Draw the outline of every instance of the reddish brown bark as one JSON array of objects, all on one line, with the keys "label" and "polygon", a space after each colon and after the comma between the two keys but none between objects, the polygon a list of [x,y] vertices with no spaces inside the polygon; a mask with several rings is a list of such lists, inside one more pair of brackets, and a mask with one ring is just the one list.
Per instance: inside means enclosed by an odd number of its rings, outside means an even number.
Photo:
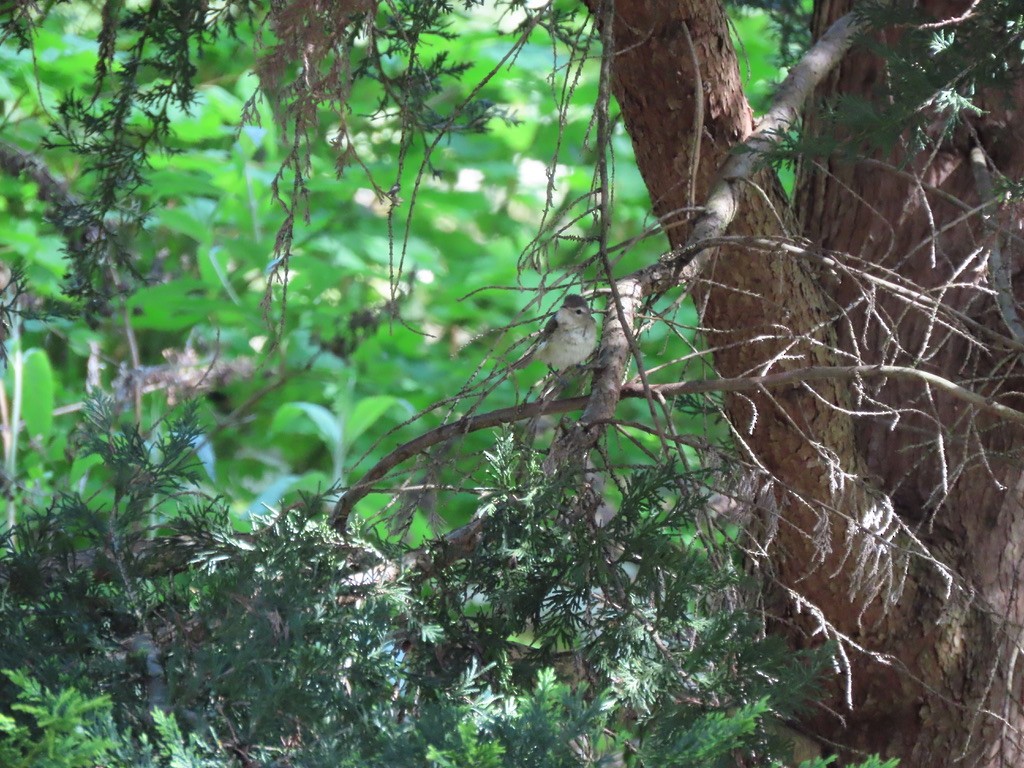
[{"label": "reddish brown bark", "polygon": [[[903,759],[904,766],[1021,764],[1020,662],[1012,680],[1023,607],[1018,591],[1023,534],[1021,453],[1024,431],[906,379],[868,391],[878,404],[860,408],[887,416],[853,415],[858,390],[838,380],[730,400],[726,403],[737,434],[755,461],[778,480],[771,490],[779,515],[766,566],[776,585],[780,623],[796,646],[810,642],[816,619],[794,611],[793,594],[802,595],[845,640],[851,664],[852,707],[838,685],[833,715],[822,713],[807,724],[823,741]],[[699,291],[717,372],[729,377],[862,361],[919,367],[1019,407],[1020,398],[1002,392],[1024,390],[1012,345],[997,343],[1007,333],[990,292],[984,258],[976,255],[987,235],[979,217],[927,188],[931,185],[972,207],[980,202],[968,162],[969,132],[934,152],[805,167],[794,222],[779,214],[788,205],[770,176],[762,175],[748,193],[729,234],[807,238],[845,264],[890,268],[892,277],[932,290],[972,328],[969,339],[935,322],[935,316],[884,290],[864,301],[867,283],[841,271],[838,279],[805,260],[743,248],[721,249],[710,263]],[[686,241],[691,168],[696,201],[702,201],[730,149],[753,129],[723,11],[716,1],[619,0],[615,4],[613,82],[655,210],[676,246]],[[990,99],[990,111],[973,126],[999,171],[1018,180],[1024,171],[1024,121],[1016,111],[1024,102],[1020,87],[1011,103]],[[882,62],[861,49],[849,54],[822,94],[845,92],[872,98],[885,75]],[[816,35],[849,9],[850,2],[819,2],[815,15]],[[962,13],[970,3],[933,0],[921,5],[938,20]],[[911,552],[904,585],[871,578],[900,571],[900,557]],[[693,161],[695,115],[703,118],[699,163]],[[921,183],[871,160],[906,165]],[[906,530],[885,517],[889,498]],[[918,408],[893,425],[892,415],[910,404]],[[695,100],[697,82],[702,83],[702,111]]]}]

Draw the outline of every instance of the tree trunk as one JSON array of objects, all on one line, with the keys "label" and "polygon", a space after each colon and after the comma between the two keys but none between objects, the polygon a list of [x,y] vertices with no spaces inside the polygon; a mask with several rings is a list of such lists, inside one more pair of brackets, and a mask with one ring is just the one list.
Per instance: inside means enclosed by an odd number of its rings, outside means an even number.
[{"label": "tree trunk", "polygon": [[[840,744],[845,758],[864,750],[902,759],[904,766],[1023,764],[1021,690],[1016,652],[1024,608],[1017,590],[1024,543],[1022,428],[914,378],[836,379],[728,398],[727,409],[736,440],[759,470],[763,489],[760,520],[778,627],[796,647],[836,639],[848,661],[829,706],[803,724],[825,743]],[[750,185],[729,233],[814,244],[809,255],[739,246],[719,248],[695,287],[718,374],[730,377],[795,371],[806,367],[881,363],[929,372],[1015,409],[1024,405],[1020,352],[998,308],[986,254],[994,239],[975,208],[981,203],[969,157],[973,140],[981,143],[998,172],[1019,181],[1024,170],[1024,85],[1019,81],[1009,104],[993,95],[980,97],[988,111],[953,140],[942,143],[935,125],[935,148],[909,156],[899,146],[887,155],[804,163],[794,206],[767,172]],[[682,209],[704,200],[729,151],[754,129],[724,11],[717,1],[617,0],[614,11],[612,81],[654,206],[674,246],[683,245],[690,231]],[[819,94],[851,93],[870,99],[886,76],[883,62],[862,48],[852,50]],[[850,9],[851,0],[826,0],[815,7],[815,36]],[[940,20],[963,14],[971,3],[924,0],[922,10]],[[1001,210],[997,222],[1019,235],[1021,209]],[[1017,241],[1009,238],[1002,251],[1016,276],[1021,261]],[[599,21],[613,16],[598,0],[587,0]],[[697,157],[694,125],[701,122]]]}]

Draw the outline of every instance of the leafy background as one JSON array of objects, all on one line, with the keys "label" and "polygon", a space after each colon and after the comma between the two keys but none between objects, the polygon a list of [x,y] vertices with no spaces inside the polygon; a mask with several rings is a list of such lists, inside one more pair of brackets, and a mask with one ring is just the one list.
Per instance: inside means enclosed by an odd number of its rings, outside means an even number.
[{"label": "leafy background", "polygon": [[[323,103],[308,135],[308,167],[297,147],[289,101],[257,98],[257,40],[248,26],[203,44],[186,109],[166,102],[166,135],[137,178],[92,168],[78,145],[105,138],[57,130],[66,116],[117,101],[119,80],[109,78],[91,106],[103,19],[90,5],[55,6],[20,48],[10,36],[0,47],[0,116],[5,144],[36,153],[78,199],[107,201],[126,260],[107,274],[105,301],[69,303],[67,294],[82,291],[63,251],[90,223],[66,239],[31,181],[0,174],[0,253],[7,268],[22,268],[28,290],[12,317],[2,395],[8,523],[17,523],[0,563],[0,623],[10,631],[0,644],[0,763],[47,765],[577,765],[628,754],[635,764],[734,765],[736,749],[765,763],[778,754],[778,734],[768,726],[805,708],[825,656],[792,652],[760,636],[760,621],[737,600],[741,578],[726,536],[699,529],[710,469],[686,446],[686,467],[663,467],[655,435],[626,426],[606,448],[621,481],[605,491],[624,511],[605,528],[569,524],[574,496],[543,478],[537,459],[501,431],[481,431],[442,446],[400,478],[408,485],[364,498],[347,538],[327,528],[318,512],[393,447],[447,420],[536,398],[539,363],[504,377],[524,338],[566,290],[602,286],[602,267],[594,262],[599,56],[576,56],[536,28],[508,59],[521,17],[489,7],[451,14],[447,34],[425,39],[419,54],[465,64],[421,94],[419,132],[402,131],[406,115],[381,101],[402,57],[371,61],[363,40],[353,62],[377,74],[354,80],[342,113]],[[618,275],[650,262],[666,249],[612,105],[612,215],[606,223]],[[676,360],[653,380],[703,376],[695,307],[686,301],[640,337],[649,360]],[[779,76],[780,33],[763,11],[734,11],[752,102],[763,106]],[[490,521],[474,556],[367,583],[364,574],[398,560],[435,533],[474,519]],[[678,431],[722,444],[727,433],[704,402],[678,408]],[[122,127],[126,153],[160,114],[133,111]],[[591,680],[556,674],[569,648],[587,654]],[[157,64],[138,74],[142,88],[167,82]],[[623,420],[643,421],[647,405],[622,403]],[[203,396],[185,405],[183,365]],[[305,193],[295,197],[296,172],[306,177]],[[305,516],[287,513],[304,493]]]},{"label": "leafy background", "polygon": [[[272,190],[286,151],[278,120],[266,100],[258,100],[252,121],[239,120],[257,87],[252,35],[240,26],[239,39],[223,38],[202,50],[193,104],[172,114],[171,152],[154,154],[135,202],[147,217],[129,246],[143,284],[115,301],[111,316],[94,318],[91,327],[74,319],[25,320],[12,346],[15,362],[3,375],[8,394],[22,376],[23,449],[6,468],[18,487],[15,507],[42,503],[67,480],[99,492],[103,480],[83,465],[65,473],[67,438],[85,394],[83,384],[90,354],[105,367],[99,380],[109,386],[122,364],[148,366],[166,365],[164,350],[194,349],[198,361],[251,359],[254,375],[219,386],[202,407],[207,436],[205,484],[230,498],[240,524],[293,492],[350,483],[398,442],[439,423],[446,410],[436,411],[399,430],[398,426],[480,377],[509,361],[503,353],[535,327],[535,319],[558,299],[535,292],[566,278],[592,252],[597,223],[588,208],[595,156],[592,106],[597,98],[597,61],[587,61],[572,71],[573,100],[562,110],[558,103],[570,57],[536,31],[508,67],[503,65],[510,46],[493,29],[512,29],[513,21],[486,7],[458,17],[458,35],[444,43],[450,59],[471,63],[461,80],[449,80],[433,106],[440,110],[462,101],[474,84],[498,70],[479,95],[503,106],[511,120],[490,120],[485,132],[444,136],[426,163],[423,139],[402,143],[395,120],[376,114],[380,90],[374,81],[358,80],[351,91],[349,127],[362,162],[337,174],[336,118],[326,113],[310,148],[308,219],[297,226],[286,301],[276,285],[271,306],[263,303],[284,211]],[[62,96],[91,89],[100,18],[80,5],[52,13],[37,32],[32,50],[0,46],[0,90],[5,141],[33,150],[45,136]],[[6,262],[22,264],[34,293],[59,304],[66,266],[59,233],[48,223],[34,183],[0,177],[0,252]],[[614,133],[614,203],[610,242],[631,241],[652,227],[646,191],[633,163],[631,143],[617,121]],[[763,103],[777,72],[764,15],[741,13],[737,15],[754,103]],[[88,196],[96,180],[76,154],[55,147],[43,155],[49,168],[79,195]],[[486,410],[510,405],[543,373],[535,367],[486,395]],[[661,234],[637,241],[615,266],[621,274],[668,249]],[[651,333],[644,343],[657,357],[674,357],[687,343]],[[141,398],[143,422],[157,424],[168,404],[156,391]],[[451,524],[465,518],[471,508],[455,497],[445,512]],[[466,456],[487,447],[492,437],[467,437]],[[523,255],[543,260],[543,270],[518,268]],[[399,188],[393,209],[374,192]],[[361,508],[368,515],[384,502],[371,497]],[[684,327],[696,324],[691,307],[680,318]],[[583,272],[588,282],[600,278],[593,266]]]}]

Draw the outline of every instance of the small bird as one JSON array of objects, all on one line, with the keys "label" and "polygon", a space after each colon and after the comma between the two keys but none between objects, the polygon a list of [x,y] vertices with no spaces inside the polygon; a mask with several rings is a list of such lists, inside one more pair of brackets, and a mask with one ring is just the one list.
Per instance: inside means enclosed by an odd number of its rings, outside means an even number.
[{"label": "small bird", "polygon": [[512,366],[518,368],[534,359],[544,362],[554,370],[560,370],[585,362],[597,345],[597,324],[593,317],[591,308],[581,296],[574,294],[566,296],[562,306],[543,328],[537,344]]}]

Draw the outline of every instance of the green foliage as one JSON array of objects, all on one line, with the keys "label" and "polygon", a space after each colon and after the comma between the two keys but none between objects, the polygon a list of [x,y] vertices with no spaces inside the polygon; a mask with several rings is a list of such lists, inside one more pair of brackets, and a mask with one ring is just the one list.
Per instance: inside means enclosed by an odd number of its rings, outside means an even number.
[{"label": "green foliage", "polygon": [[168,421],[157,449],[146,445],[131,424],[117,424],[105,402],[89,403],[78,450],[102,456],[110,491],[90,498],[64,497],[43,513],[26,517],[10,537],[18,542],[0,562],[0,665],[21,668],[0,691],[7,754],[11,760],[34,760],[41,750],[60,754],[69,766],[104,760],[112,764],[228,765],[234,755],[256,765],[583,765],[625,750],[640,764],[729,764],[737,750],[763,760],[785,752],[767,724],[800,711],[823,659],[758,639],[758,623],[731,606],[738,577],[691,534],[705,478],[663,468],[636,472],[623,490],[622,512],[601,528],[580,517],[576,486],[539,477],[536,458],[506,436],[490,458],[495,487],[478,514],[478,546],[453,560],[443,540],[423,550],[416,567],[402,568],[404,548],[367,530],[342,536],[315,516],[319,500],[279,514],[244,535],[232,531],[223,507],[196,490],[191,455],[197,430],[193,408]]},{"label": "green foliage", "polygon": [[[814,4],[809,0],[730,0],[729,5],[755,12],[737,14],[742,19],[751,19],[760,30],[761,34],[744,34],[740,31],[740,40],[745,44],[761,47],[769,40],[775,41],[775,49],[771,52],[777,64],[784,68],[792,68],[811,44],[811,10]],[[762,37],[766,27],[774,33],[766,37]],[[756,90],[752,100],[756,100]]]},{"label": "green foliage", "polygon": [[110,768],[215,768],[226,764],[210,756],[210,751],[195,738],[185,739],[174,719],[157,709],[152,712],[155,737],[153,744],[146,736],[136,740],[117,730],[112,718],[112,704],[108,696],[87,697],[72,687],[55,694],[41,686],[23,671],[6,670],[5,674],[18,691],[17,700],[10,708],[22,720],[0,713],[0,760],[6,768],[93,768],[100,765]]},{"label": "green foliage", "polygon": [[49,692],[22,672],[6,670],[5,674],[19,690],[17,702],[11,705],[11,710],[22,715],[31,722],[37,733],[33,735],[32,728],[18,724],[14,718],[0,713],[0,733],[4,734],[0,746],[0,763],[11,768],[47,768],[61,766],[69,768],[88,768],[95,765],[109,753],[115,743],[96,732],[100,713],[109,713],[110,701],[107,697],[86,698],[74,689],[67,689],[56,694]]},{"label": "green foliage", "polygon": [[[0,667],[19,670],[0,683],[0,757],[25,766],[45,751],[58,765],[161,766],[385,766],[590,765],[619,755],[631,765],[768,763],[786,754],[771,725],[803,711],[823,662],[822,654],[794,655],[762,634],[757,618],[744,611],[735,549],[700,523],[709,477],[695,451],[680,451],[696,470],[654,462],[655,436],[633,431],[602,454],[619,482],[604,492],[620,511],[603,527],[590,520],[578,476],[553,481],[539,470],[543,456],[510,434],[473,433],[451,440],[401,478],[398,491],[365,498],[342,535],[323,521],[336,493],[410,436],[460,416],[531,399],[528,370],[503,379],[515,347],[553,302],[545,294],[597,284],[607,277],[591,252],[598,238],[630,243],[613,267],[624,273],[667,250],[663,234],[651,234],[650,202],[613,103],[611,146],[594,148],[591,122],[599,92],[597,36],[577,4],[391,2],[370,19],[336,4],[270,4],[275,16],[248,2],[128,4],[10,4],[0,14],[0,113],[6,133],[0,151],[31,152],[42,172],[0,176],[0,257],[17,267],[0,306],[10,360],[2,383],[12,408],[4,465],[7,517],[0,568]],[[658,326],[639,339],[668,361],[692,354],[698,313],[686,303],[671,334]],[[705,400],[679,400],[678,433],[721,433]],[[762,100],[777,77],[770,45],[752,46],[751,88]],[[613,158],[609,220],[596,218],[594,161],[600,152]],[[786,53],[795,46],[796,5],[772,3]],[[437,535],[480,526],[467,552]],[[764,36],[764,16],[740,17],[741,36]],[[664,366],[666,381],[695,371],[689,363]]]},{"label": "green foliage", "polygon": [[[899,761],[895,759],[890,759],[886,760],[873,755],[855,768],[895,768],[899,765]],[[819,758],[801,763],[801,768],[823,768],[834,764],[837,758],[833,757],[828,758]]]},{"label": "green foliage", "polygon": [[[228,15],[226,25],[208,25],[204,5],[185,2],[163,3],[144,10],[109,1],[103,8],[91,86],[65,90],[57,102],[50,133],[44,140],[44,147],[69,150],[85,160],[84,172],[94,182],[89,196],[64,202],[53,216],[62,230],[75,234],[67,239],[65,252],[72,264],[64,291],[69,297],[83,298],[94,308],[109,299],[113,286],[107,282],[101,266],[111,261],[129,274],[138,275],[136,260],[126,240],[126,233],[143,224],[146,211],[132,206],[132,197],[147,181],[144,171],[151,153],[171,149],[172,124],[182,112],[188,113],[196,99],[196,56],[224,28],[234,32],[233,16]],[[4,33],[14,32],[24,48],[35,46],[36,26],[42,22],[31,11],[4,20]]]},{"label": "green foliage", "polygon": [[[417,413],[416,432],[437,426],[450,416],[442,401],[460,392],[467,398],[457,409],[478,408],[475,377],[501,368],[510,346],[526,335],[553,300],[531,294],[599,275],[584,258],[599,226],[591,215],[592,151],[586,147],[591,111],[566,102],[547,79],[553,66],[579,104],[597,99],[597,60],[586,56],[591,34],[578,7],[562,3],[539,17],[507,5],[443,14],[444,4],[411,3],[403,14],[381,14],[375,37],[351,40],[352,71],[342,72],[335,52],[323,51],[325,72],[333,66],[337,88],[304,96],[283,28],[258,54],[244,4],[210,8],[202,44],[189,49],[193,84],[187,107],[167,107],[167,132],[117,150],[139,160],[143,186],[119,185],[118,211],[103,219],[110,233],[61,220],[67,205],[98,200],[100,181],[92,166],[114,171],[102,158],[115,133],[98,123],[95,145],[63,145],[52,117],[69,94],[105,118],[118,115],[119,85],[139,44],[145,57],[167,53],[167,66],[187,63],[178,29],[152,49],[159,21],[132,7],[118,23],[85,6],[59,3],[49,14],[3,19],[19,25],[31,50],[0,44],[0,98],[6,141],[34,155],[56,181],[52,188],[28,175],[0,179],[0,259],[21,264],[32,295],[18,301],[8,348],[23,350],[22,362],[3,373],[9,396],[19,375],[26,381],[20,451],[7,469],[13,481],[14,516],[70,489],[67,480],[96,490],[100,472],[81,461],[67,473],[68,435],[85,394],[84,377],[115,397],[115,410],[131,409],[143,433],[160,421],[167,403],[206,393],[197,410],[208,428],[198,484],[233,500],[232,513],[241,527],[289,494],[356,482],[367,468],[410,435],[393,430]],[[630,140],[616,123],[615,219],[608,221],[611,240],[631,238],[644,228],[650,200],[630,157]],[[130,250],[131,270],[105,255],[89,262],[89,275],[71,278],[80,288],[99,280],[99,295],[67,305],[61,248],[88,247]],[[450,469],[456,479],[478,472],[489,435],[469,435]],[[136,90],[155,89],[172,101],[186,92],[171,75],[138,63]],[[535,374],[526,372],[487,394],[487,409],[515,404]],[[627,270],[667,249],[661,236],[645,239],[621,259]],[[473,499],[456,496],[439,511],[449,525],[472,515]],[[453,73],[426,77],[443,44]],[[426,91],[409,99],[392,83],[417,82]],[[154,128],[142,117],[119,124],[126,132]],[[383,500],[369,497],[357,513],[376,516]],[[305,190],[294,197],[286,191],[297,167]],[[671,338],[656,340],[678,355],[689,343]],[[338,15],[305,19],[312,25],[348,23]],[[53,313],[68,306],[85,313],[85,322]],[[304,132],[288,116],[308,105]],[[117,29],[124,33],[111,48],[97,42]],[[309,166],[291,151],[298,132]],[[203,371],[215,362],[227,365],[225,375]],[[519,257],[542,268],[519,272]],[[417,515],[412,524],[424,532],[428,516]],[[119,223],[121,214],[139,216],[136,225]],[[552,45],[552,35],[580,46]],[[46,135],[55,146],[39,150]]]}]

